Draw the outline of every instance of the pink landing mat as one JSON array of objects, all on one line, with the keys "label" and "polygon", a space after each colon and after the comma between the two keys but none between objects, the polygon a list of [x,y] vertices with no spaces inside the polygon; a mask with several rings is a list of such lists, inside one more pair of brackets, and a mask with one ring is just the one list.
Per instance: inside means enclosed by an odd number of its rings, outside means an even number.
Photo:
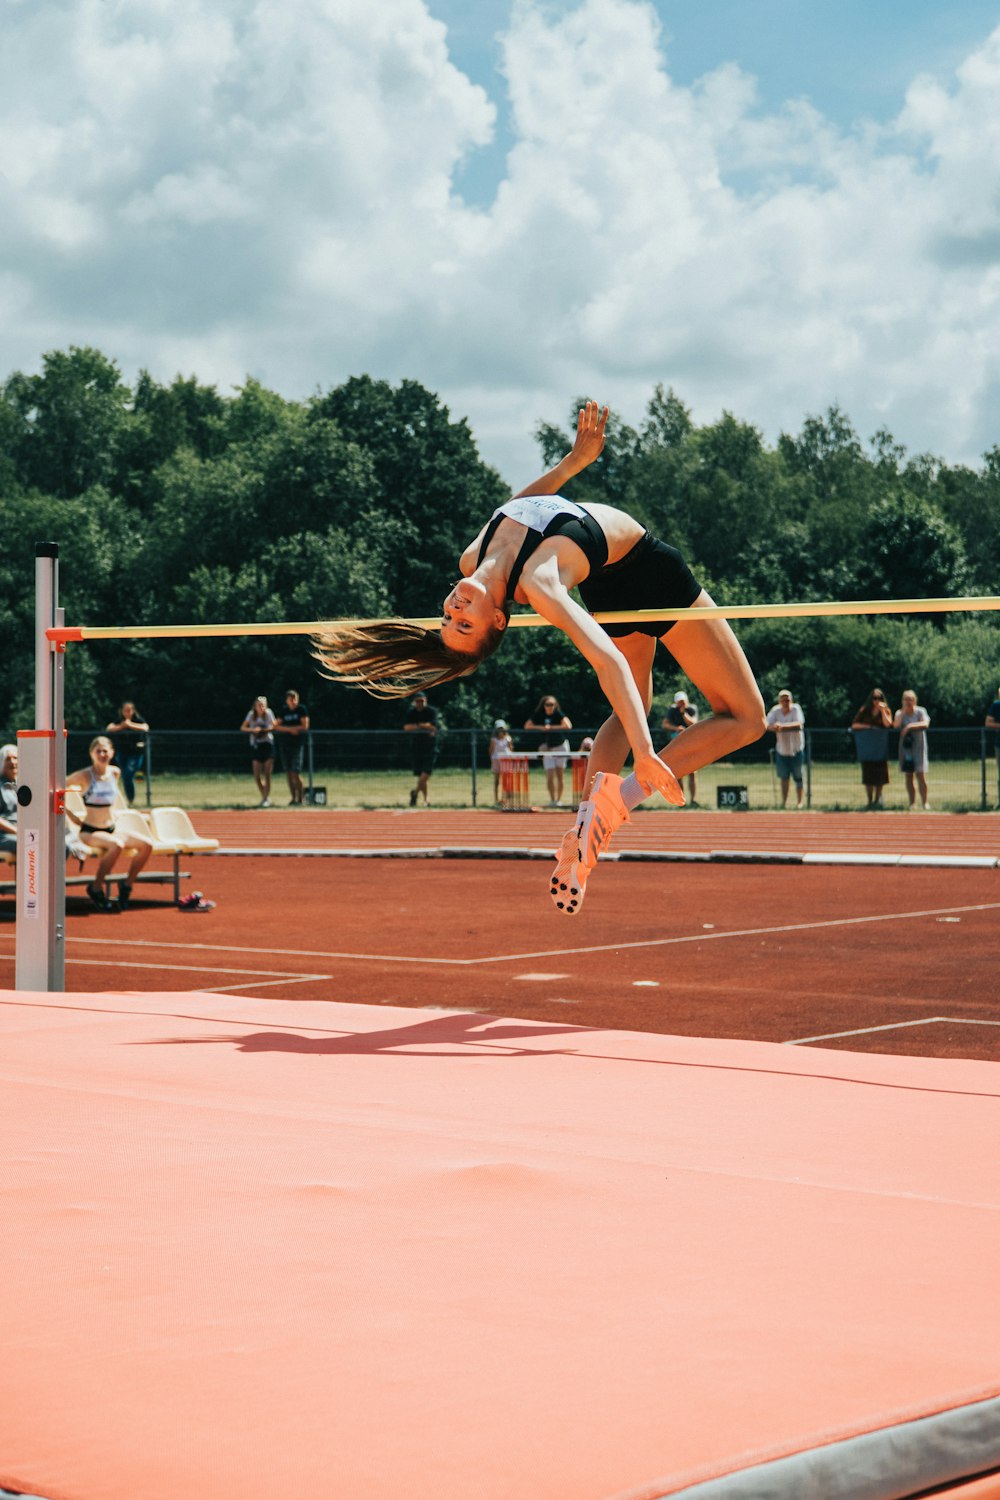
[{"label": "pink landing mat", "polygon": [[62,1500],[646,1500],[682,1492],[700,1500],[887,1499],[980,1476],[968,1496],[996,1496],[1000,1440],[1000,1066],[578,1028],[482,1015],[266,1000],[216,994],[21,995],[0,993],[0,1103],[4,1220],[0,1252],[0,1486]]}]

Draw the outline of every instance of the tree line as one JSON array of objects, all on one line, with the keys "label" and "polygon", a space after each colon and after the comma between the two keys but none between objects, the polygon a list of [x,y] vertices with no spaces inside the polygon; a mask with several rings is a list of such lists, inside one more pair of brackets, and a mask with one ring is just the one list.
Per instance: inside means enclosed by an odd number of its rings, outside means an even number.
[{"label": "tree line", "polygon": [[[144,372],[130,387],[113,360],[94,348],[47,353],[37,374],[13,373],[0,388],[0,483],[6,534],[0,560],[0,721],[9,732],[32,723],[34,545],[56,540],[61,550],[61,601],[71,624],[260,621],[435,614],[454,577],[458,554],[508,491],[497,472],[481,460],[470,427],[416,380],[394,384],[360,375],[302,402],[287,399],[251,379],[228,396],[190,376],[162,385]],[[990,449],[977,469],[907,452],[883,429],[865,444],[837,406],[769,446],[757,428],[731,414],[699,427],[676,392],[656,386],[638,428],[613,419],[604,457],[567,489],[571,498],[618,504],[684,551],[698,576],[720,604],[995,593],[1000,561],[1000,446]],[[1000,621],[986,615],[747,622],[736,627],[769,703],[788,684],[815,726],[841,726],[875,683],[894,701],[911,685],[939,723],[979,723],[1000,679]],[[299,688],[318,727],[393,727],[401,721],[402,705],[383,703],[320,678],[303,637],[93,643],[69,648],[66,679],[67,722],[75,726],[101,724],[128,697],[157,728],[236,728],[257,693],[279,700],[288,686]],[[543,691],[556,693],[577,724],[596,724],[605,712],[593,672],[558,631],[516,631],[479,673],[434,694],[446,723],[521,722]],[[540,469],[566,452],[573,427],[539,423]],[[683,680],[665,652],[658,661],[656,716]]]}]

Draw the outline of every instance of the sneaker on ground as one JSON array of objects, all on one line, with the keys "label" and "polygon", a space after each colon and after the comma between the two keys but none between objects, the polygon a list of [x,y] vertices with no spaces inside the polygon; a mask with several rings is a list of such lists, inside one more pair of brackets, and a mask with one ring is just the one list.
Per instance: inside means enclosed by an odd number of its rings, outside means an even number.
[{"label": "sneaker on ground", "polygon": [[259,804],[259,808],[270,808],[271,804],[270,800],[264,797]]},{"label": "sneaker on ground", "polygon": [[630,820],[630,815],[623,802],[621,794],[622,778],[611,773],[599,772],[595,777],[590,798],[581,802],[577,815],[576,834],[581,864],[589,870],[596,865],[600,854],[606,850],[615,831]]},{"label": "sneaker on ground", "polygon": [[132,893],[132,885],[126,881],[122,881],[119,885],[117,898],[117,902],[119,910],[124,910],[128,906]]},{"label": "sneaker on ground", "polygon": [[557,909],[568,915],[576,915],[582,903],[589,870],[581,864],[576,824],[563,837],[556,857],[557,863],[550,880],[550,895]]},{"label": "sneaker on ground", "polygon": [[86,886],[87,894],[95,907],[99,910],[105,912],[110,911],[110,902],[103,889],[93,883]]},{"label": "sneaker on ground", "polygon": [[200,891],[194,891],[179,900],[177,904],[179,909],[186,912],[206,912],[215,908],[215,902],[204,897]]}]

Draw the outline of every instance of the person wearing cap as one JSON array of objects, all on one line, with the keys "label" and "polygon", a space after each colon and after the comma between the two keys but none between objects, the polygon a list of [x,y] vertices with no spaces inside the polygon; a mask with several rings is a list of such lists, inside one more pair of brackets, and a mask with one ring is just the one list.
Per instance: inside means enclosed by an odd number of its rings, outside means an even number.
[{"label": "person wearing cap", "polygon": [[512,754],[514,748],[509,726],[505,720],[499,718],[494,722],[493,730],[489,745],[489,754],[494,783],[494,802],[500,802],[501,765],[502,758]]},{"label": "person wearing cap", "polygon": [[766,728],[777,736],[774,757],[775,770],[780,780],[783,810],[787,806],[790,784],[793,779],[796,787],[796,809],[802,811],[804,791],[802,768],[804,751],[804,715],[800,705],[793,701],[791,691],[786,688],[779,691],[778,702],[769,712],[766,719]]},{"label": "person wearing cap", "polygon": [[417,692],[412,700],[410,709],[404,722],[404,730],[412,736],[412,768],[417,783],[410,793],[409,802],[411,807],[415,807],[421,796],[426,807],[428,800],[428,784],[436,761],[438,725],[436,710],[430,706],[425,692]]},{"label": "person wearing cap", "polygon": [[[679,690],[674,696],[674,700],[662,721],[662,727],[670,732],[670,740],[674,739],[685,729],[697,722],[698,716],[697,707],[690,702],[686,693]],[[696,773],[692,771],[687,778],[689,805],[693,807],[699,806],[696,800],[697,785]]]}]

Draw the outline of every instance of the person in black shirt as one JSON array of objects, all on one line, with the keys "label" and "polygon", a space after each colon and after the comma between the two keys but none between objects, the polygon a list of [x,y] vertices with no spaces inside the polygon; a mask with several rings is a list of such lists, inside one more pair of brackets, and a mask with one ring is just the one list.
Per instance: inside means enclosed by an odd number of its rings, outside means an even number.
[{"label": "person in black shirt", "polygon": [[304,789],[301,774],[306,736],[310,728],[309,713],[296,690],[288,690],[285,695],[285,706],[278,716],[273,730],[279,737],[278,744],[281,763],[286,775],[291,795],[291,805],[304,805]]},{"label": "person in black shirt", "polygon": [[127,701],[121,705],[119,721],[107,724],[106,729],[114,748],[114,760],[120,770],[122,788],[130,805],[135,801],[135,775],[142,764],[145,747],[145,736],[149,731],[149,725],[138,716],[134,703]]},{"label": "person in black shirt", "polygon": [[422,797],[425,807],[428,801],[428,782],[433,771],[436,757],[438,727],[436,710],[429,705],[426,694],[418,692],[414,697],[404,723],[404,730],[411,735],[412,768],[417,781],[410,793],[410,807],[417,806],[418,797]]},{"label": "person in black shirt", "polygon": [[572,723],[563,711],[555,696],[548,693],[541,698],[524,725],[526,731],[545,731],[536,735],[537,743],[536,747],[542,754],[550,807],[561,805],[564,783],[564,774],[570,747],[565,731],[572,729]]}]

